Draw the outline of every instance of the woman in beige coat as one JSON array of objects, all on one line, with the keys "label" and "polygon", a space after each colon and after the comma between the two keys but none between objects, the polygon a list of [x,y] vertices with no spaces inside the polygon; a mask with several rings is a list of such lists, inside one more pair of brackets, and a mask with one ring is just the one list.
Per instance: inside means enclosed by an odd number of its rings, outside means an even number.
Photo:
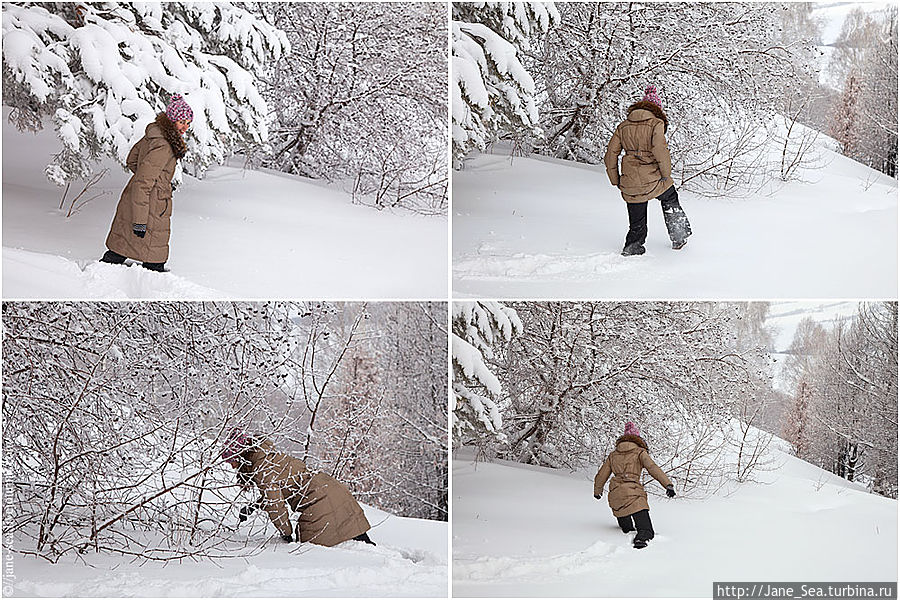
[{"label": "woman in beige coat", "polygon": [[172,183],[177,161],[186,154],[186,146],[182,137],[189,127],[193,117],[192,110],[180,95],[174,95],[165,112],[158,115],[155,121],[147,126],[144,137],[129,151],[126,163],[133,175],[122,192],[106,243],[108,250],[100,261],[115,264],[122,264],[128,258],[140,261],[145,268],[163,273],[169,253],[170,219],[172,212]]},{"label": "woman in beige coat", "polygon": [[655,535],[650,518],[647,495],[641,483],[641,475],[643,468],[662,485],[666,488],[667,497],[675,497],[674,487],[668,477],[655,463],[649,455],[646,443],[640,436],[638,428],[631,421],[625,425],[625,434],[616,440],[616,450],[610,454],[597,473],[594,482],[594,498],[601,499],[605,482],[612,476],[608,498],[608,503],[623,532],[627,533],[637,530],[637,534],[633,542],[635,548],[644,548]]},{"label": "woman in beige coat", "polygon": [[[647,206],[650,199],[659,198],[673,249],[682,249],[691,233],[690,224],[678,201],[678,195],[671,174],[671,159],[665,136],[668,122],[655,86],[646,87],[644,98],[627,109],[627,118],[618,126],[609,143],[604,160],[610,183],[619,188],[628,210],[629,226],[622,255],[627,256],[644,254],[647,231]],[[619,155],[624,151],[625,155],[619,171]]]},{"label": "woman in beige coat", "polygon": [[[325,546],[332,546],[351,539],[374,545],[366,532],[371,528],[362,509],[345,486],[325,473],[308,471],[304,461],[276,451],[271,441],[257,436],[251,437],[236,429],[230,435],[221,456],[238,472],[239,481],[245,489],[254,484],[261,493],[260,500],[241,510],[240,520],[244,521],[254,508],[263,508],[285,541],[309,542]],[[300,513],[295,532],[291,525],[288,508]]]}]

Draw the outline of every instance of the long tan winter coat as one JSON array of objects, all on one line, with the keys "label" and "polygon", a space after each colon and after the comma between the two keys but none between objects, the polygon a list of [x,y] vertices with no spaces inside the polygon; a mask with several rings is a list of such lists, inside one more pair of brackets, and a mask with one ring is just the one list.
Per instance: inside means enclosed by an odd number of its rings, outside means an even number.
[{"label": "long tan winter coat", "polygon": [[[106,243],[107,248],[126,257],[148,263],[165,263],[169,254],[170,220],[172,212],[172,182],[177,162],[176,148],[183,157],[184,143],[165,114],[160,114],[155,121],[147,126],[144,137],[131,149],[127,158],[127,166],[133,174],[121,195]],[[133,233],[133,224],[146,224],[146,234],[142,239]]]},{"label": "long tan winter coat", "polygon": [[672,485],[669,479],[650,457],[644,439],[634,435],[623,435],[616,441],[616,450],[610,454],[597,473],[594,482],[594,496],[600,495],[608,479],[612,476],[608,498],[609,505],[615,517],[624,517],[649,508],[646,492],[641,483],[641,473],[643,468],[661,484],[665,487]]},{"label": "long tan winter coat", "polygon": [[263,440],[244,454],[249,464],[241,465],[240,474],[257,486],[262,493],[261,506],[279,531],[285,536],[293,533],[287,506],[301,514],[297,526],[297,537],[302,542],[310,542],[325,546],[332,546],[365,533],[371,528],[362,509],[346,487],[327,474],[310,472],[303,461],[276,451],[273,444],[267,440]]},{"label": "long tan winter coat", "polygon": [[[604,161],[610,182],[619,188],[624,200],[629,203],[640,203],[655,198],[674,185],[671,175],[671,159],[665,136],[667,125],[667,119],[661,108],[650,102],[642,101],[629,107],[627,119],[618,126],[609,143]],[[622,160],[620,175],[618,158],[623,149],[625,154]]]}]

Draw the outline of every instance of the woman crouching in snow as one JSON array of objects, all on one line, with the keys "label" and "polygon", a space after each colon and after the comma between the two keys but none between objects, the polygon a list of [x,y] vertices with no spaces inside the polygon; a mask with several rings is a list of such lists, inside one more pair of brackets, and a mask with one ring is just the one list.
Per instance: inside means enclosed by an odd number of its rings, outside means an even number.
[{"label": "woman crouching in snow", "polygon": [[643,468],[662,485],[666,488],[667,497],[675,497],[674,487],[669,479],[650,457],[646,443],[640,436],[639,430],[631,421],[625,424],[625,434],[617,439],[615,451],[610,454],[597,473],[594,482],[594,498],[600,499],[606,482],[612,474],[608,499],[609,505],[623,532],[628,533],[637,529],[637,534],[633,542],[634,547],[639,549],[647,546],[647,542],[655,537],[649,513],[649,506],[646,492],[641,483],[641,475]]},{"label": "woman crouching in snow", "polygon": [[[271,441],[260,437],[251,437],[236,428],[229,436],[221,457],[237,470],[239,482],[245,489],[254,483],[262,495],[257,502],[241,510],[240,520],[244,521],[255,507],[263,508],[286,542],[297,541],[332,546],[351,539],[375,545],[367,535],[370,525],[359,505],[346,487],[327,474],[310,472],[303,461],[276,451]],[[288,507],[300,513],[295,536],[289,518]]]},{"label": "woman crouching in snow", "polygon": [[108,250],[100,261],[113,264],[122,264],[128,258],[140,261],[145,268],[155,271],[164,272],[169,253],[170,219],[172,212],[172,182],[177,160],[185,156],[186,146],[182,137],[189,127],[193,117],[192,110],[180,95],[174,95],[164,113],[160,113],[154,122],[147,126],[144,137],[136,143],[129,153],[126,162],[128,168],[133,174],[122,193],[106,243]]}]

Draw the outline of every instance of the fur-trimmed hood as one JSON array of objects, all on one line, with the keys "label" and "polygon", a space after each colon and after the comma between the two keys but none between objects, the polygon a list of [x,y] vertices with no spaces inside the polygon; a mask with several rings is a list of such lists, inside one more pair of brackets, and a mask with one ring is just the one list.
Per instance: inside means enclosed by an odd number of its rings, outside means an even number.
[{"label": "fur-trimmed hood", "polygon": [[645,450],[649,450],[647,444],[641,437],[629,434],[626,434],[619,437],[616,441],[616,447],[623,442],[631,442]]},{"label": "fur-trimmed hood", "polygon": [[[664,127],[664,132],[666,132],[668,127],[668,121],[663,109],[651,102],[642,100],[642,101],[637,102],[628,107],[627,112],[628,117],[631,118],[632,112],[639,110],[644,110],[649,112],[657,118],[663,121]],[[636,120],[645,120],[641,118]]]},{"label": "fur-trimmed hood", "polygon": [[159,113],[154,122],[147,126],[144,134],[149,137],[162,137],[168,142],[177,160],[184,157],[187,150],[186,145],[182,137],[178,132],[173,122],[167,117],[165,113]]}]

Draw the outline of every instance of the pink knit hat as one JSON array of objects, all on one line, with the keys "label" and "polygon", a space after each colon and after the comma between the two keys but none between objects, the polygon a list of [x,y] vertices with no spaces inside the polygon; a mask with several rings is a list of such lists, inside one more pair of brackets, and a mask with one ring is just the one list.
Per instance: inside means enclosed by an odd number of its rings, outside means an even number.
[{"label": "pink knit hat", "polygon": [[638,427],[632,422],[630,421],[625,424],[625,435],[632,435],[640,437],[640,433]]},{"label": "pink knit hat", "polygon": [[233,428],[226,441],[221,455],[224,460],[229,461],[233,460],[245,450],[251,444],[250,439],[240,428]]},{"label": "pink knit hat", "polygon": [[662,103],[657,91],[657,88],[653,85],[648,85],[645,90],[645,94],[642,101],[650,102],[662,108]]},{"label": "pink knit hat", "polygon": [[173,123],[177,121],[193,121],[193,113],[191,108],[180,94],[176,94],[172,96],[166,110],[166,115]]}]

